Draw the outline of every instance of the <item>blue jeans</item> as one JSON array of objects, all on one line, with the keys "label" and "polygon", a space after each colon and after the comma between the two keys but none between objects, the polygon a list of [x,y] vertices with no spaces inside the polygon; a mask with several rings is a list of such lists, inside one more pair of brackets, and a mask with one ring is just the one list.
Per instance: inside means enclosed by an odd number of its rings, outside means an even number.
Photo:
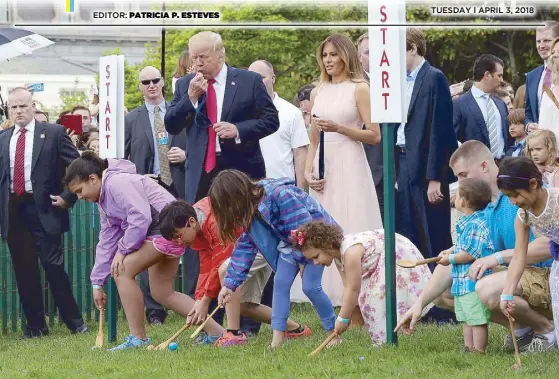
[{"label": "blue jeans", "polygon": [[[290,312],[290,291],[295,278],[299,271],[299,266],[291,264],[279,257],[274,282],[274,292],[272,302],[272,317],[271,326],[273,330],[282,331],[286,331],[288,317]],[[318,314],[322,325],[326,331],[330,331],[334,329],[335,321],[335,313],[331,301],[322,289],[321,282],[324,267],[311,262],[306,264],[303,273],[302,284],[304,294],[310,299]]]}]

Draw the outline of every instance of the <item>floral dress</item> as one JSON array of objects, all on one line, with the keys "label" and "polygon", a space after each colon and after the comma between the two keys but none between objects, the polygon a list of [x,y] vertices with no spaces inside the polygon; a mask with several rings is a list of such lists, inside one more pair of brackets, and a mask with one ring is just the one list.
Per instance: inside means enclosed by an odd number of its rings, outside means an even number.
[{"label": "floral dress", "polygon": [[[378,345],[386,342],[386,310],[385,287],[385,238],[383,228],[378,230],[346,235],[341,245],[342,269],[345,252],[354,245],[361,244],[365,249],[365,253],[362,259],[361,289],[359,295],[358,303],[373,344]],[[396,286],[397,316],[399,320],[417,300],[432,275],[427,265],[422,265],[411,269],[396,267]],[[412,242],[396,233],[396,261],[405,259],[414,261],[424,259],[422,255]],[[431,309],[432,303],[423,310],[423,316]]]}]

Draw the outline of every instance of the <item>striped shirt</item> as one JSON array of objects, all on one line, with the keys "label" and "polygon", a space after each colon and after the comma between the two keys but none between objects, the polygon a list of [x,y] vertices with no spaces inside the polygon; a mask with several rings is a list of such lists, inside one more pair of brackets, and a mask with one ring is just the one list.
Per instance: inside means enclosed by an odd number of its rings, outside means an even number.
[{"label": "striped shirt", "polygon": [[[486,218],[485,211],[477,211],[470,215],[462,217],[458,222],[456,226],[457,238],[453,253],[457,254],[463,251],[467,253],[475,259],[485,257],[494,253],[494,247],[491,238],[490,232],[486,224]],[[451,294],[454,296],[460,296],[475,291],[475,282],[468,277],[469,270],[473,262],[452,265],[452,282]],[[492,270],[487,270],[484,275],[492,274]]]}]

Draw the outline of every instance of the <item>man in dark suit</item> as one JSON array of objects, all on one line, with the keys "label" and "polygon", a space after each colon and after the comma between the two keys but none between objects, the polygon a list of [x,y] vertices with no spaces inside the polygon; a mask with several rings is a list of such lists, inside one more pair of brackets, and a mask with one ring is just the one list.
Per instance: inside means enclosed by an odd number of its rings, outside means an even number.
[{"label": "man in dark suit", "polygon": [[176,83],[175,95],[165,116],[165,126],[170,134],[177,134],[186,128],[187,140],[186,198],[190,204],[206,196],[212,178],[220,171],[226,169],[237,169],[256,179],[265,177],[265,166],[258,140],[275,132],[279,127],[278,113],[259,74],[231,67],[225,64],[225,51],[220,35],[212,32],[201,32],[190,38],[189,50],[196,72],[179,79]]},{"label": "man in dark suit", "polygon": [[544,63],[528,73],[526,77],[526,85],[525,124],[528,131],[537,129],[539,117],[539,111],[544,85],[551,86],[552,75],[551,74],[551,68],[547,66],[547,60],[550,56],[551,44],[553,40],[559,36],[559,23],[554,21],[546,21],[544,26],[536,28],[536,46],[539,54]]},{"label": "man in dark suit", "polygon": [[68,276],[64,270],[63,255],[61,248],[62,234],[69,230],[69,217],[67,207],[73,205],[77,198],[68,191],[63,191],[62,182],[66,167],[80,156],[63,127],[59,125],[35,122],[34,115],[35,108],[31,93],[23,87],[17,87],[10,92],[9,99],[10,114],[14,117],[15,125],[0,135],[0,155],[2,162],[0,173],[0,234],[3,240],[7,240],[10,251],[19,294],[27,322],[23,336],[27,338],[37,337],[48,334],[45,318],[38,258],[44,268],[48,282],[63,321],[73,333],[83,333],[88,331],[74,298]]},{"label": "man in dark suit", "polygon": [[440,252],[452,245],[450,230],[450,205],[448,184],[455,179],[449,167],[449,158],[457,147],[457,140],[452,125],[452,101],[448,83],[443,73],[429,64],[424,58],[426,51],[426,41],[423,33],[420,29],[408,28],[406,35],[406,63],[408,75],[407,89],[408,107],[407,122],[398,126],[396,139],[398,204],[397,232],[408,238],[418,247],[425,257],[437,256]]},{"label": "man in dark suit", "polygon": [[[144,104],[126,114],[125,119],[125,157],[134,163],[138,174],[150,176],[161,185],[168,189],[176,197],[184,198],[185,176],[185,158],[186,136],[184,130],[176,136],[169,135],[165,129],[163,120],[168,106],[163,96],[164,81],[159,70],[151,66],[147,66],[140,71],[139,78],[139,88],[144,98]],[[150,292],[148,271],[144,270],[140,275],[139,285],[143,293],[148,323],[153,324],[162,324],[167,316],[167,311],[153,299]]]},{"label": "man in dark suit", "polygon": [[[279,127],[278,112],[267,92],[261,76],[255,73],[225,65],[225,49],[220,35],[212,32],[200,32],[189,39],[189,52],[196,71],[178,80],[175,85],[175,95],[165,116],[165,126],[170,134],[177,134],[186,129],[187,143],[186,185],[185,196],[186,201],[192,204],[207,195],[211,181],[218,172],[227,169],[236,169],[245,173],[254,179],[266,177],[265,164],[260,148],[259,140],[277,131]],[[189,272],[185,274],[191,282],[190,288],[195,288],[199,268],[197,254],[190,250],[184,256],[184,263]],[[216,320],[220,322],[223,316],[216,316]],[[258,330],[251,327],[252,332]]]},{"label": "man in dark suit", "polygon": [[499,87],[503,80],[503,73],[504,65],[503,61],[494,55],[484,54],[477,58],[474,64],[474,85],[469,91],[454,101],[453,107],[453,123],[455,132],[459,141],[463,143],[469,140],[477,140],[484,143],[491,151],[494,158],[497,162],[501,160],[510,146],[515,142],[508,132],[508,110],[506,104],[493,94]]},{"label": "man in dark suit", "polygon": [[[382,217],[384,221],[384,204],[383,173],[383,145],[382,142],[374,145],[364,143],[363,145],[373,177],[378,201]],[[368,33],[365,33],[358,38],[357,43],[359,58],[366,75],[366,78],[369,82],[369,42]]]}]

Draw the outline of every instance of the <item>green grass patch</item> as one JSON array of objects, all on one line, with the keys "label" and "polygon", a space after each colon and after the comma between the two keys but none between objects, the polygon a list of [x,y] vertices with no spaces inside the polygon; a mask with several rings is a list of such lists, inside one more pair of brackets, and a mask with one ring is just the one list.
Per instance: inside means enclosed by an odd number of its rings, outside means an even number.
[{"label": "green grass patch", "polygon": [[[289,341],[273,353],[267,349],[271,339],[271,328],[263,326],[260,334],[250,340],[248,346],[220,349],[209,346],[191,345],[188,331],[178,338],[178,351],[149,352],[145,348],[111,353],[101,350],[92,351],[98,327],[94,321],[87,323],[91,331],[89,335],[70,335],[64,326],[55,326],[48,337],[23,341],[18,333],[0,337],[0,378],[235,378],[477,378],[559,378],[559,353],[522,355],[522,368],[519,373],[512,372],[513,354],[503,351],[502,344],[507,331],[498,325],[491,325],[489,337],[489,354],[485,356],[462,353],[462,326],[440,326],[422,324],[414,337],[400,337],[398,346],[372,347],[366,331],[351,329],[343,335],[343,345],[324,350],[318,357],[311,359],[306,356],[326,338],[314,311],[309,305],[293,306],[292,317],[309,324],[313,330],[312,338]],[[148,327],[148,334],[156,345],[168,338],[182,326],[183,319],[171,313],[164,325]],[[128,329],[125,320],[120,319],[118,343],[127,335]]]}]

